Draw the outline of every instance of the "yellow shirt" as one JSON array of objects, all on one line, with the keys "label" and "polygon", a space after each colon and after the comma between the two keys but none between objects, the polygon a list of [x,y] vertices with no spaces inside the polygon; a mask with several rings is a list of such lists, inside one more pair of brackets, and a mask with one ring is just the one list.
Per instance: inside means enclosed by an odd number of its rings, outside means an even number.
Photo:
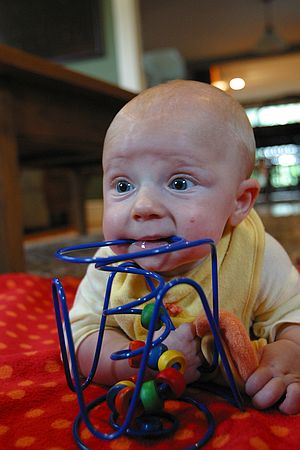
[{"label": "yellow shirt", "polygon": [[[217,246],[219,281],[219,304],[220,308],[232,311],[242,322],[248,331],[251,323],[251,315],[260,285],[260,279],[264,250],[264,229],[261,221],[253,209],[245,220],[237,227],[225,233]],[[182,284],[175,286],[167,292],[163,302],[167,309],[175,326],[176,327],[185,322],[193,322],[203,310],[201,301],[197,292],[190,285]],[[115,278],[110,299],[110,307],[119,306],[145,296],[149,291],[142,275],[118,273]],[[145,340],[147,332],[141,325],[140,315],[122,315],[109,316],[107,326],[121,328],[129,338]],[[202,287],[210,305],[212,304],[211,258],[207,257],[203,262],[184,275],[196,281]]]},{"label": "yellow shirt", "polygon": [[[219,274],[219,299],[220,307],[232,311],[240,318],[248,331],[251,326],[255,335],[273,341],[276,337],[277,329],[285,323],[300,323],[300,276],[287,254],[277,241],[268,234],[264,234],[263,227],[254,210],[242,223],[230,233],[226,233],[217,246]],[[70,318],[75,348],[90,334],[98,332],[108,276],[108,272],[98,270],[90,263],[86,274],[79,286],[73,306],[70,312]],[[182,322],[194,320],[202,310],[198,296],[187,286],[177,286],[169,291],[164,302],[176,327]],[[110,307],[125,303],[142,295],[147,289],[140,277],[117,275]],[[110,316],[108,324],[122,330],[132,339],[146,335],[140,324],[140,316]],[[211,282],[210,257],[184,276],[193,277],[202,287],[211,305]],[[99,248],[95,256],[107,257],[113,254],[109,247]]]}]

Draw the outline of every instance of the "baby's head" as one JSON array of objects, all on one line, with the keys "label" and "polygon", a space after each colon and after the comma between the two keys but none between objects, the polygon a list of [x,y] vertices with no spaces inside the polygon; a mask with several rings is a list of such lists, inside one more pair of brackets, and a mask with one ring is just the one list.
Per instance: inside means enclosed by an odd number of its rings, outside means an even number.
[{"label": "baby's head", "polygon": [[[195,139],[206,134],[211,140],[215,140],[216,146],[220,147],[225,159],[225,152],[230,152],[235,160],[235,165],[228,167],[230,171],[240,170],[247,177],[251,174],[255,160],[255,142],[252,128],[244,110],[238,102],[226,93],[208,84],[194,81],[176,80],[150,88],[142,92],[125,106],[116,116],[107,132],[106,143],[115,137],[120,138],[119,133],[128,132],[128,125],[138,127],[144,122],[148,128],[151,120],[153,128],[146,130],[151,134],[156,132],[156,125],[160,124],[162,120],[171,127],[169,141],[172,139],[172,130],[175,128]],[[230,146],[229,138],[234,142],[234,146]],[[201,125],[205,121],[205,128]],[[103,148],[105,154],[106,146]]]},{"label": "baby's head", "polygon": [[[243,108],[230,96],[207,84],[191,81],[173,81],[144,91],[127,104],[115,117],[106,135],[103,153],[104,185],[104,219],[103,226],[105,239],[133,239],[138,241],[128,248],[117,248],[118,253],[163,245],[171,235],[179,235],[188,240],[211,238],[217,243],[222,236],[226,225],[236,226],[245,218],[254,203],[258,190],[257,182],[249,178],[255,162],[255,143],[252,129]],[[195,248],[171,254],[139,260],[140,264],[152,270],[163,272],[177,272],[193,264],[206,255],[209,248]]]}]

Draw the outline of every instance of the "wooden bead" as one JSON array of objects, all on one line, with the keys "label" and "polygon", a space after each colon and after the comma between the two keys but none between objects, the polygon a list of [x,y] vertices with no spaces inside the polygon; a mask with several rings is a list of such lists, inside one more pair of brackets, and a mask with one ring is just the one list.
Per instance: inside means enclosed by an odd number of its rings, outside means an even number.
[{"label": "wooden bead", "polygon": [[126,386],[134,388],[135,387],[135,383],[133,381],[129,380],[123,380],[121,381],[116,383],[115,386],[122,385],[123,387]]},{"label": "wooden bead", "polygon": [[160,411],[163,407],[163,403],[164,403],[162,399],[159,395],[157,388],[156,383],[153,379],[148,381],[144,382],[141,387],[140,395],[140,399],[142,403],[144,408],[147,412],[151,412]]},{"label": "wooden bead", "polygon": [[[141,314],[141,323],[144,328],[149,329],[150,324],[153,313],[155,306],[154,304],[147,304],[144,308]],[[157,330],[161,328],[163,324],[163,322],[159,319],[159,315],[158,317],[156,321],[154,329]],[[164,308],[160,307],[159,314],[160,315],[164,312]]]},{"label": "wooden bead", "polygon": [[147,363],[148,367],[154,370],[158,370],[158,361],[160,357],[164,352],[168,350],[168,347],[164,344],[162,343],[152,348],[149,353]]},{"label": "wooden bead", "polygon": [[130,386],[126,386],[117,393],[114,404],[116,412],[121,416],[123,417],[127,414],[130,402],[132,398],[134,390],[134,388]]},{"label": "wooden bead", "polygon": [[157,384],[157,388],[159,395],[164,401],[169,400],[173,398],[173,394],[169,384],[168,384],[164,382],[159,383],[159,381]]},{"label": "wooden bead", "polygon": [[[113,413],[117,413],[121,416],[126,416],[127,412],[135,387],[136,376],[132,376],[130,380],[124,380],[115,384],[115,385],[110,388],[107,394],[106,400],[109,407]],[[140,415],[145,411],[140,401],[138,401],[135,407],[133,418]]]},{"label": "wooden bead", "polygon": [[[128,358],[128,363],[130,367],[135,368],[139,368],[140,366],[143,355],[143,353],[136,355]],[[129,346],[129,350],[132,351],[140,349],[138,348],[142,348],[145,346],[145,342],[137,340],[133,341],[130,341]]]},{"label": "wooden bead", "polygon": [[158,367],[159,371],[163,371],[165,369],[169,367],[171,367],[177,364],[179,365],[179,369],[178,370],[182,373],[184,373],[186,365],[186,362],[184,357],[182,353],[178,351],[174,350],[167,350],[166,352],[162,353],[158,361]]},{"label": "wooden bead", "polygon": [[119,383],[111,387],[107,393],[106,397],[106,401],[111,411],[115,413],[116,412],[115,405],[115,400],[116,396],[120,391],[126,387],[126,385]]},{"label": "wooden bead", "polygon": [[139,375],[135,374],[131,376],[131,378],[130,376],[128,380],[134,382],[132,383],[136,384],[138,376]]},{"label": "wooden bead", "polygon": [[182,373],[172,367],[169,367],[158,373],[155,379],[158,383],[166,383],[169,387],[170,388],[173,395],[172,398],[177,398],[181,396],[184,392],[185,391],[186,383]]}]

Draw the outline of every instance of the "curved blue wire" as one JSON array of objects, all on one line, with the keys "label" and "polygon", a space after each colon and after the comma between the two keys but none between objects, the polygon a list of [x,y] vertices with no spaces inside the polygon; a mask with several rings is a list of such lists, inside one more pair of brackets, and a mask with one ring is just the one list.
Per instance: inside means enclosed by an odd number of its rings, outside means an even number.
[{"label": "curved blue wire", "polygon": [[[127,254],[109,256],[104,258],[98,257],[89,257],[69,256],[73,252],[108,246],[133,243],[133,240],[123,240],[99,242],[66,247],[58,250],[55,255],[59,259],[70,262],[87,264],[94,263],[96,268],[111,272],[108,279],[97,343],[93,363],[89,374],[82,384],[78,369],[66,298],[62,285],[57,278],[53,279],[52,290],[55,312],[61,351],[67,382],[70,389],[76,392],[80,409],[79,420],[83,420],[91,433],[98,438],[109,440],[116,438],[128,430],[131,422],[144,378],[149,353],[152,347],[157,345],[165,339],[171,330],[175,328],[163,304],[163,298],[167,291],[177,284],[187,283],[196,290],[200,298],[214,337],[214,353],[211,371],[217,366],[219,355],[223,363],[235,402],[241,408],[241,398],[230,368],[221,340],[218,328],[219,322],[218,291],[218,274],[216,248],[212,239],[203,239],[189,242],[180,237],[172,236],[168,244],[155,248]],[[123,359],[142,354],[142,358],[134,392],[124,421],[118,430],[112,433],[103,433],[95,429],[89,418],[89,412],[95,403],[85,406],[83,391],[93,380],[100,356],[103,337],[107,316],[117,314],[141,314],[142,310],[137,307],[154,298],[154,307],[144,348],[133,351],[123,350],[112,354],[111,358],[115,360]],[[212,313],[202,287],[193,280],[186,278],[178,278],[166,283],[159,274],[141,269],[136,263],[128,260],[135,260],[139,258],[177,251],[204,244],[210,245],[211,253],[212,287]],[[137,274],[144,277],[150,291],[147,295],[129,303],[115,308],[109,308],[110,295],[114,278],[118,272]],[[191,399],[184,398],[204,412],[208,422],[208,431],[202,439],[191,448],[200,448],[209,438],[213,432],[214,426],[213,417],[206,407]],[[165,328],[162,334],[153,342],[153,337],[158,317],[164,322]],[[73,434],[78,444],[85,448],[84,444],[80,444],[73,427]],[[110,265],[116,263],[122,263],[117,266]],[[161,315],[161,308],[165,310]]]},{"label": "curved blue wire", "polygon": [[[154,307],[153,314],[151,318],[146,342],[139,372],[137,379],[135,388],[126,417],[121,427],[116,431],[112,433],[103,433],[95,429],[89,418],[88,409],[84,402],[83,391],[92,380],[92,377],[89,375],[85,383],[81,384],[77,363],[68,310],[66,299],[61,283],[58,279],[53,279],[54,300],[56,316],[60,324],[58,327],[61,346],[62,357],[67,376],[68,384],[72,390],[76,392],[80,410],[80,414],[87,427],[92,434],[98,438],[107,440],[111,440],[123,434],[128,428],[132,419],[137,401],[138,401],[141,387],[144,380],[144,375],[147,361],[150,350],[153,345],[153,336],[157,319],[160,311],[160,302],[156,301]],[[61,322],[61,317],[58,302],[60,296],[60,304],[64,321],[65,331],[67,338],[70,362],[74,382],[72,379],[69,366],[64,334]],[[99,337],[102,331],[100,326]]]},{"label": "curved blue wire", "polygon": [[89,249],[128,244],[129,245],[135,242],[134,240],[123,239],[121,240],[107,241],[84,244],[66,247],[59,249],[54,253],[56,257],[67,262],[80,263],[88,264],[92,263],[96,264],[96,268],[110,264],[126,261],[133,259],[143,258],[149,256],[168,253],[175,251],[206,244],[214,245],[214,241],[211,239],[204,239],[192,241],[186,241],[184,238],[176,236],[171,236],[168,243],[155,248],[125,254],[106,256],[108,257],[88,257],[72,256],[68,253]]}]

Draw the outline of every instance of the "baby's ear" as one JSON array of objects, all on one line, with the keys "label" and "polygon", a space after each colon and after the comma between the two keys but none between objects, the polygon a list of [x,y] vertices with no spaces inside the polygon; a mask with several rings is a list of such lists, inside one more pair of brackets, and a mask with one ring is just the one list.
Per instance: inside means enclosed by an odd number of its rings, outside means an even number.
[{"label": "baby's ear", "polygon": [[236,198],[235,203],[235,207],[228,220],[229,224],[233,226],[237,226],[248,214],[253,206],[258,195],[260,190],[259,182],[255,179],[251,178],[242,181],[238,189]]}]

